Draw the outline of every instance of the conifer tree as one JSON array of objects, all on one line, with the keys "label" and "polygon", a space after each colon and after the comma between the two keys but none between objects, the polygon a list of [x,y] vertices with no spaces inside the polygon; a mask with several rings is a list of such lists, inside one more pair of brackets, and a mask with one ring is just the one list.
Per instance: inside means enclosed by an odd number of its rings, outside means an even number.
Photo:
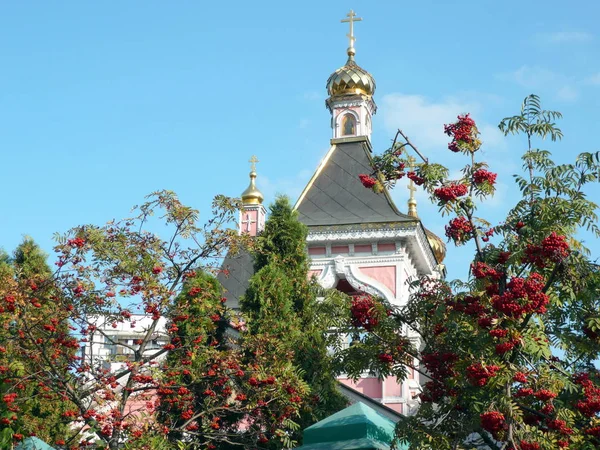
[{"label": "conifer tree", "polygon": [[291,359],[310,388],[310,396],[306,398],[301,415],[302,429],[342,409],[347,402],[337,389],[337,383],[328,351],[327,333],[331,323],[324,315],[322,306],[317,299],[318,287],[308,276],[309,263],[305,247],[308,230],[299,220],[287,197],[278,197],[270,209],[270,215],[265,225],[265,229],[258,239],[255,257],[255,274],[241,303],[242,310],[247,317],[249,333],[253,335],[277,335],[278,351],[283,349],[291,355]]}]

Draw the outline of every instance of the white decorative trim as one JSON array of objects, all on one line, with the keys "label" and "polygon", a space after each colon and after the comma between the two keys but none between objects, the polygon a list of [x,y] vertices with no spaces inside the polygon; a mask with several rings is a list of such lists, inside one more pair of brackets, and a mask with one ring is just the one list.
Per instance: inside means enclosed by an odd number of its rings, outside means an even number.
[{"label": "white decorative trim", "polygon": [[320,275],[317,280],[320,285],[324,288],[329,289],[335,286],[337,280],[335,275],[330,264],[328,264],[322,271]]},{"label": "white decorative trim", "polygon": [[[392,240],[396,241],[403,238],[409,238],[408,253],[412,253],[411,258],[422,273],[433,274],[438,272],[438,265],[435,258],[422,227],[412,223],[407,225],[402,225],[398,227],[372,228],[362,228],[352,227],[344,228],[314,229],[310,231],[307,240],[307,244],[339,242],[371,242],[381,240]],[[410,250],[411,244],[417,247],[411,252]]]},{"label": "white decorative trim", "polygon": [[404,381],[408,385],[409,389],[420,389],[421,387],[417,380],[413,379],[408,379]]},{"label": "white decorative trim", "polygon": [[[356,265],[379,265],[387,263],[396,264],[405,261],[405,256],[401,254],[393,254],[395,255],[378,256],[374,256],[370,258],[360,257],[345,257],[344,259],[346,263]],[[330,265],[332,259],[321,258],[317,259],[312,259],[311,264],[311,269],[314,267],[320,267]]]},{"label": "white decorative trim", "polygon": [[330,111],[340,108],[356,107],[365,106],[365,107],[371,115],[377,114],[376,113],[377,108],[374,101],[370,98],[362,98],[358,99],[347,99],[331,101],[329,105]]},{"label": "white decorative trim", "polygon": [[359,229],[334,230],[320,231],[310,231],[306,243],[340,241],[368,241],[380,239],[386,239],[401,238],[415,235],[415,226],[410,227],[400,228]]},{"label": "white decorative trim", "polygon": [[361,98],[360,100],[347,100],[343,101],[335,102],[332,103],[333,108],[337,109],[339,108],[340,109],[352,107],[362,106],[364,102]]},{"label": "white decorative trim", "polygon": [[393,404],[403,404],[407,403],[407,401],[405,397],[397,396],[386,396],[380,401],[384,404],[392,403]]},{"label": "white decorative trim", "polygon": [[[341,255],[333,259],[319,261],[319,264],[311,264],[310,270],[317,270],[322,267],[323,268],[317,281],[323,288],[333,288],[339,279],[345,279],[355,289],[384,299],[393,304],[397,303],[396,298],[392,291],[386,286],[378,281],[362,273],[358,266],[362,263],[377,266],[381,264],[383,258],[377,258],[377,260],[363,260],[351,258],[345,258]],[[399,269],[398,263],[402,262],[402,258],[389,259],[389,262],[394,264]]]}]

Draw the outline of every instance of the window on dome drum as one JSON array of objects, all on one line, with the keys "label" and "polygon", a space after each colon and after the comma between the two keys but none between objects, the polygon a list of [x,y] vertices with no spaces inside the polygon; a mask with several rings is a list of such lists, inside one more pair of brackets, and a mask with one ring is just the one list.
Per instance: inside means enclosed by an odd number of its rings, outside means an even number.
[{"label": "window on dome drum", "polygon": [[351,114],[347,114],[343,117],[342,124],[342,135],[344,136],[355,135],[356,133],[356,121],[355,117]]}]

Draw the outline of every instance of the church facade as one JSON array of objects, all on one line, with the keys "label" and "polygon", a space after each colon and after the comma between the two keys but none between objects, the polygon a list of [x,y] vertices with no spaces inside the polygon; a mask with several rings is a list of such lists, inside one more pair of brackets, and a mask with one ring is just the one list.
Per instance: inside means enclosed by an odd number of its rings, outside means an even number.
[{"label": "church facade", "polygon": [[[367,293],[384,298],[391,304],[402,307],[409,297],[408,282],[424,276],[441,277],[445,271],[442,264],[445,254],[445,245],[442,240],[424,228],[418,217],[412,189],[406,214],[399,210],[386,189],[378,195],[362,185],[358,175],[371,173],[372,149],[371,145],[372,121],[377,109],[374,98],[376,84],[373,77],[355,62],[353,23],[358,20],[352,11],[344,21],[350,24],[348,56],[346,64],[335,71],[328,79],[326,105],[331,115],[332,136],[329,150],[294,205],[300,220],[308,227],[307,250],[311,260],[310,274],[325,288],[334,288],[351,295]],[[381,381],[373,374],[366,373],[359,381],[354,382],[342,376],[339,381],[349,388],[369,397],[400,413],[409,414],[418,406],[415,398],[420,389],[419,374],[409,370],[409,379],[399,383],[393,376]],[[240,216],[240,232],[256,235],[263,230],[266,214],[262,195],[256,185],[256,172],[253,158],[249,186],[242,195],[244,210]],[[219,277],[227,290],[228,305],[235,308],[245,291],[252,272],[252,262],[248,255],[224,261],[230,275]],[[418,344],[418,336],[405,331],[406,335]]]}]

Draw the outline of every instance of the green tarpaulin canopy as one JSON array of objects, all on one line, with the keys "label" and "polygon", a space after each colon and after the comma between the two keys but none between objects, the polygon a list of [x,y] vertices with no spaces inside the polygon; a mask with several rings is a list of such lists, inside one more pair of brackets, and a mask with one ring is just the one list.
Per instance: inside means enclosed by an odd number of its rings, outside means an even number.
[{"label": "green tarpaulin canopy", "polygon": [[55,450],[55,449],[43,441],[36,437],[29,437],[25,439],[19,444],[15,448],[15,450]]},{"label": "green tarpaulin canopy", "polygon": [[[391,420],[379,414],[374,410],[360,401],[305,429],[303,435],[304,444],[296,450],[323,450],[327,449],[338,450],[388,450],[393,440],[395,425]],[[408,445],[400,445],[398,449],[407,449]]]}]

